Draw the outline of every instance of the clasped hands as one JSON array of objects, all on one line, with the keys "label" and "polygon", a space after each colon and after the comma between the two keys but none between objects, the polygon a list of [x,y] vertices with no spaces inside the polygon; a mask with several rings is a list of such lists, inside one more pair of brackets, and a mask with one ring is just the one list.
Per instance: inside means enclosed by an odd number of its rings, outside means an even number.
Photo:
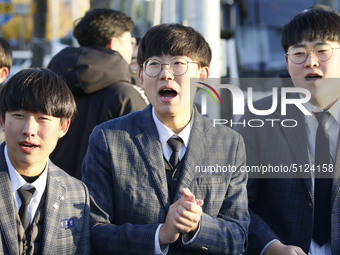
[{"label": "clasped hands", "polygon": [[183,197],[178,200],[170,206],[165,222],[161,227],[159,233],[159,240],[160,244],[169,244],[175,242],[179,237],[180,233],[184,234],[188,234],[194,236],[198,229],[201,216],[203,212],[201,207],[203,204],[203,200],[196,199],[192,193],[187,187],[181,190]]}]

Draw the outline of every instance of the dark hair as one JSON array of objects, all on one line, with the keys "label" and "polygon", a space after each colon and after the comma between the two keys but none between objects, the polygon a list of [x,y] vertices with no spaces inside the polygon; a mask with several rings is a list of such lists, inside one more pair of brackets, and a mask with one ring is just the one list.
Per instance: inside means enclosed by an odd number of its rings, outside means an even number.
[{"label": "dark hair", "polygon": [[5,67],[7,67],[9,71],[10,70],[12,66],[12,50],[7,40],[2,37],[0,37],[0,68]]},{"label": "dark hair", "polygon": [[63,79],[49,69],[41,68],[30,68],[28,69],[24,69],[17,73],[8,80],[0,92],[0,109],[3,120],[5,120],[5,116],[6,112],[21,110],[26,110],[34,113],[41,112],[41,113],[56,117],[60,117],[63,121],[66,119],[73,119],[76,113],[76,106],[74,98],[71,92]]},{"label": "dark hair", "polygon": [[84,17],[80,19],[74,29],[73,34],[76,39],[81,46],[100,46],[105,47],[112,37],[119,37],[125,32],[131,32],[134,26],[134,23],[131,17],[125,15],[124,13],[110,9],[104,8],[100,8],[96,9],[93,9],[87,12]]},{"label": "dark hair", "polygon": [[317,5],[303,11],[295,16],[293,18],[289,23],[284,26],[282,33],[281,44],[285,52],[287,52],[289,47],[297,44],[303,41],[325,40],[336,41],[340,43],[340,16],[338,12],[329,7],[321,5]]},{"label": "dark hair", "polygon": [[211,61],[211,50],[209,45],[201,34],[190,27],[179,24],[162,24],[153,27],[146,32],[145,36],[141,40],[138,50],[137,61],[140,66],[149,58],[153,56],[169,55],[176,56],[186,56],[200,63],[200,66],[209,66]]}]

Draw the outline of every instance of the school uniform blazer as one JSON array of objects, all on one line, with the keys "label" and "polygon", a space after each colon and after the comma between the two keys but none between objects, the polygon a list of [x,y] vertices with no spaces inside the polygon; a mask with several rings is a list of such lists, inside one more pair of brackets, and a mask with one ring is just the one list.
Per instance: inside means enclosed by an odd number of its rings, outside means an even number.
[{"label": "school uniform blazer", "polygon": [[[90,254],[90,221],[89,198],[88,190],[84,184],[64,172],[49,160],[47,183],[45,191],[46,195],[45,206],[45,216],[43,229],[42,246],[42,254],[49,254],[53,255],[58,254],[63,254],[67,255],[74,254]],[[16,218],[16,210],[12,193],[8,169],[4,155],[4,142],[0,147],[0,244],[0,254],[19,255],[18,236]]]},{"label": "school uniform blazer", "polygon": [[[283,244],[299,246],[308,254],[313,232],[314,198],[313,172],[307,170],[307,166],[312,164],[309,149],[305,122],[303,113],[294,105],[287,105],[287,116],[281,116],[279,99],[278,109],[271,116],[255,116],[248,111],[242,118],[247,122],[251,119],[276,119],[274,127],[271,127],[272,122],[267,120],[265,126],[251,128],[246,123],[246,129],[241,125],[237,125],[237,129],[243,136],[246,146],[248,166],[278,166],[291,167],[293,163],[297,167],[302,166],[302,172],[291,175],[295,178],[283,179],[274,178],[270,179],[252,178],[249,174],[248,187],[249,210],[251,218],[249,229],[249,239],[248,254],[259,254],[266,244],[273,239],[279,239]],[[338,142],[331,199],[332,212],[331,221],[331,244],[332,254],[340,254],[340,143]],[[254,103],[255,109],[270,109],[272,104],[271,96]],[[298,122],[297,127],[284,127],[279,123],[288,119],[292,119]],[[284,121],[284,125],[295,126],[293,121]],[[298,98],[293,93],[293,98]],[[256,125],[261,124],[257,121]]]},{"label": "school uniform blazer", "polygon": [[[82,166],[83,181],[88,185],[91,199],[91,213],[92,223],[91,234],[92,250],[94,254],[153,254],[156,229],[160,223],[164,223],[170,204],[163,155],[158,133],[152,117],[151,105],[141,111],[135,112],[123,117],[108,121],[96,127],[91,135],[88,150]],[[199,254],[203,252],[213,254],[240,254],[245,248],[246,239],[249,220],[247,206],[246,187],[247,175],[242,173],[217,173],[207,174],[199,173],[196,167],[205,166],[234,166],[238,168],[245,163],[245,153],[244,146],[241,136],[229,128],[219,127],[214,128],[212,122],[198,113],[195,108],[194,120],[189,142],[183,164],[182,174],[174,201],[178,200],[181,196],[180,190],[185,187],[189,187],[197,199],[204,199],[203,212],[200,224],[200,230],[194,242],[185,248],[171,245],[169,254]]]}]

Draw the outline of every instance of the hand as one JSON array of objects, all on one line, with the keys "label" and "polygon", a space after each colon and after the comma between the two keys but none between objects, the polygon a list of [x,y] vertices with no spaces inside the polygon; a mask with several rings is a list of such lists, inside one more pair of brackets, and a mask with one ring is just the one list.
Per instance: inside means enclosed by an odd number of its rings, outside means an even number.
[{"label": "hand", "polygon": [[203,200],[196,200],[194,195],[192,194],[190,190],[186,188],[181,191],[184,196],[180,199],[170,206],[169,211],[167,215],[165,223],[161,227],[159,233],[159,240],[160,244],[169,244],[175,242],[178,238],[181,233],[194,233],[197,231],[202,213],[201,207],[203,204]]},{"label": "hand", "polygon": [[184,234],[189,233],[193,235],[196,233],[199,226],[200,219],[203,212],[201,207],[203,204],[203,200],[195,199],[195,197],[188,188],[183,188],[181,192],[187,200],[185,200],[185,202],[180,204],[177,208],[176,220],[178,224],[177,226],[180,230],[180,232]]},{"label": "hand", "polygon": [[274,241],[265,249],[264,254],[265,255],[306,255],[306,253],[299,247],[291,245],[285,245],[278,241]]}]

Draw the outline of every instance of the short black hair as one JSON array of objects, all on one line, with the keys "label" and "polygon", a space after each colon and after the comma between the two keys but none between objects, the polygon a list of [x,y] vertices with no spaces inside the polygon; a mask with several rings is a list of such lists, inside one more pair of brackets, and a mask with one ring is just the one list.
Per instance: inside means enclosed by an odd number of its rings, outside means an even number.
[{"label": "short black hair", "polygon": [[0,93],[0,111],[4,122],[6,113],[7,112],[22,110],[26,110],[35,113],[40,112],[47,115],[61,118],[63,121],[67,119],[73,119],[76,113],[76,104],[72,93],[63,79],[55,73],[48,69],[44,68],[28,68],[20,71],[11,77],[4,85]]},{"label": "short black hair", "polygon": [[289,47],[297,44],[303,41],[326,40],[335,41],[340,43],[340,16],[338,12],[331,8],[327,6],[320,5],[316,5],[294,16],[292,20],[284,26],[282,33],[281,40],[281,44],[285,52],[287,52]]},{"label": "short black hair", "polygon": [[81,46],[99,46],[106,47],[106,46],[112,37],[120,37],[125,32],[131,32],[134,26],[134,22],[130,17],[119,11],[114,10],[106,8],[98,8],[87,11],[83,18],[79,19],[73,31],[73,35]]},{"label": "short black hair", "polygon": [[191,27],[169,22],[168,24],[161,24],[150,28],[141,40],[138,50],[137,61],[140,67],[149,58],[153,56],[169,55],[176,56],[186,56],[198,62],[201,67],[210,66],[212,55],[210,47],[202,35]]},{"label": "short black hair", "polygon": [[13,58],[12,57],[12,51],[11,47],[8,42],[7,40],[2,37],[0,37],[0,68],[5,67],[7,67],[9,71],[11,69],[12,65]]}]

